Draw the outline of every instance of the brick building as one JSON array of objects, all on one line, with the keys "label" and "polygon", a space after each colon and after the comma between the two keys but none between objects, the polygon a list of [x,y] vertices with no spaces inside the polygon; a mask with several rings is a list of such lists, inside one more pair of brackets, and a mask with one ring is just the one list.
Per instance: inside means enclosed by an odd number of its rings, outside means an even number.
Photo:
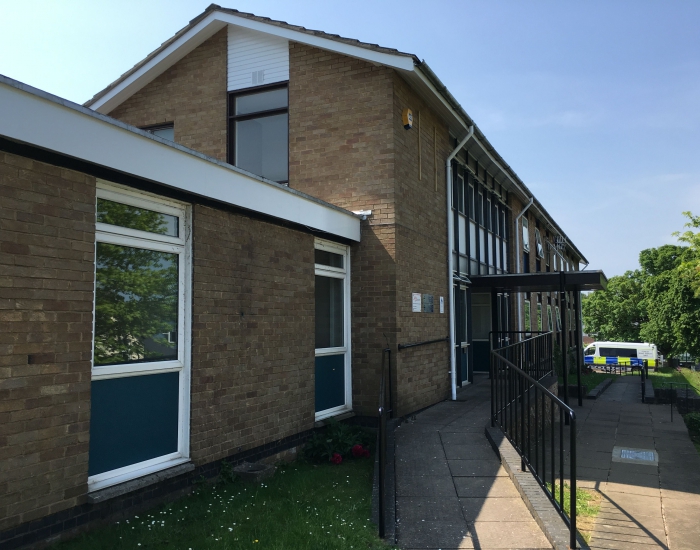
[{"label": "brick building", "polygon": [[2,77],[0,81],[0,270],[0,443],[0,548],[14,548],[170,496],[186,488],[194,475],[214,475],[222,459],[262,458],[295,449],[318,423],[329,417],[375,417],[382,349],[393,349],[394,414],[405,415],[451,397],[478,372],[487,372],[490,332],[552,330],[577,324],[575,308],[562,304],[560,292],[508,292],[507,274],[576,271],[585,259],[425,63],[408,54],[213,6],[82,107]]}]

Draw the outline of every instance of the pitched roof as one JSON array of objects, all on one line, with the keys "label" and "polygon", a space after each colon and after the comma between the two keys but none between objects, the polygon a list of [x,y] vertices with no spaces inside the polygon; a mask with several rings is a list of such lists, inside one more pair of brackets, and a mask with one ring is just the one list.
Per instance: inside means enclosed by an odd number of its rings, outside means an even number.
[{"label": "pitched roof", "polygon": [[316,30],[212,4],[153,52],[88,101],[84,105],[103,113],[111,110],[227,25],[232,24],[275,35],[291,40],[391,67],[397,71],[437,113],[447,121],[451,133],[459,140],[469,132],[470,127],[474,127],[474,137],[465,147],[471,155],[494,176],[497,182],[526,202],[533,198],[533,208],[554,232],[564,236],[570,249],[587,264],[586,259],[524,183],[490,143],[484,134],[424,60],[420,60],[416,55]]}]

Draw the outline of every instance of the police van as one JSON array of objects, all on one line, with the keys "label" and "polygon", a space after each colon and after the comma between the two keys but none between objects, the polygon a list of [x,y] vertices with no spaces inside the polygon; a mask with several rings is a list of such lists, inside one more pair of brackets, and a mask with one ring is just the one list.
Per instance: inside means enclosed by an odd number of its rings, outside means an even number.
[{"label": "police van", "polygon": [[607,365],[615,365],[635,367],[640,367],[645,365],[653,367],[657,366],[658,354],[657,345],[648,343],[610,342],[594,342],[588,345],[584,350],[584,363],[590,365],[604,367]]}]

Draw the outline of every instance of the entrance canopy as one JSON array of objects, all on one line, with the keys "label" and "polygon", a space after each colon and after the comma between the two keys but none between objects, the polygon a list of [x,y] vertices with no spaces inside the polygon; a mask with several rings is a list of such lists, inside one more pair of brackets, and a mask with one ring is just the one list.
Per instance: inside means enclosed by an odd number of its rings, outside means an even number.
[{"label": "entrance canopy", "polygon": [[604,290],[607,286],[608,280],[604,273],[598,270],[585,271],[550,272],[528,273],[482,275],[471,275],[471,289],[480,288],[508,292],[555,292],[563,290],[572,291]]}]

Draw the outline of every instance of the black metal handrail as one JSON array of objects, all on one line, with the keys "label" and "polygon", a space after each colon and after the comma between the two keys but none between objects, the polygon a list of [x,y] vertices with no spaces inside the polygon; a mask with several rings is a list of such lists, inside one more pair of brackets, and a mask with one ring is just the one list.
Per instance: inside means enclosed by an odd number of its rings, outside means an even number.
[{"label": "black metal handrail", "polygon": [[[574,411],[530,374],[501,353],[508,347],[491,351],[491,425],[499,427],[521,457],[521,467],[524,472],[529,469],[569,528],[570,532],[570,548],[576,548],[576,419]],[[569,436],[570,470],[569,475],[570,505],[568,518],[564,508],[564,474],[565,440],[564,425],[568,424]],[[520,366],[526,366],[530,351],[516,352],[511,350],[509,355],[521,361]],[[557,470],[559,481],[559,501],[556,496]],[[528,340],[515,345],[527,348]],[[535,368],[533,374],[541,373],[540,368]],[[551,366],[551,359],[545,359]],[[559,429],[554,429],[558,421]],[[534,345],[531,338],[529,345]]]},{"label": "black metal handrail", "polygon": [[399,344],[398,349],[399,351],[403,349],[422,346],[430,344],[444,342],[449,341],[449,337],[445,337],[443,338],[407,344]]},{"label": "black metal handrail", "polygon": [[491,349],[501,348],[513,344],[518,343],[524,340],[543,334],[547,334],[550,332],[544,331],[491,331],[489,334],[489,340],[491,344]]},{"label": "black metal handrail", "polygon": [[[384,539],[386,528],[386,466],[387,444],[387,420],[392,415],[391,396],[391,349],[387,348],[382,351],[382,357],[378,409],[378,444],[377,448],[378,458],[378,518],[379,536]],[[390,392],[387,400],[387,388]],[[388,400],[389,406],[387,407]]]},{"label": "black metal handrail", "polygon": [[[493,345],[491,350],[497,350],[500,355],[523,370],[528,374],[539,380],[554,373],[553,340],[553,332],[548,332],[530,333],[529,334],[536,334],[526,339],[500,347]],[[499,334],[527,334],[525,333],[512,332],[508,333],[490,333],[494,335]]]}]

